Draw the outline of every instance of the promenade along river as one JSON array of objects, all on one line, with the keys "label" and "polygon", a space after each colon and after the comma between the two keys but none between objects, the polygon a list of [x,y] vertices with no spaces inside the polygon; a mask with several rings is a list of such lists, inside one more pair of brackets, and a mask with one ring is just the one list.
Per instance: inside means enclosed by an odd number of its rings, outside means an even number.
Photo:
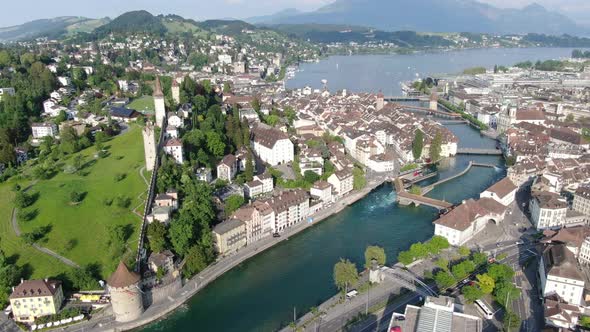
[{"label": "promenade along river", "polygon": [[[427,207],[399,207],[395,202],[395,194],[391,185],[386,184],[371,192],[368,196],[336,215],[243,263],[218,279],[194,296],[185,306],[166,319],[146,327],[145,331],[273,331],[292,321],[294,306],[299,315],[334,295],[337,291],[332,280],[333,265],[342,257],[352,259],[360,269],[363,263],[365,247],[369,245],[379,245],[385,248],[389,264],[395,263],[397,254],[417,241],[424,241],[433,235],[433,222],[438,211]],[[382,89],[385,94],[400,94],[399,85],[401,81],[414,79],[417,72],[422,77],[430,73],[458,72],[467,67],[478,66],[508,65],[525,60],[539,60],[570,56],[571,49],[494,49],[410,55],[333,57],[319,63],[305,64],[295,78],[286,84],[290,89],[309,85],[321,88],[321,79],[328,79],[328,87],[333,91],[344,88],[354,91],[375,92]],[[430,192],[428,196],[457,203],[470,198],[477,198],[481,191],[505,176],[502,159],[494,156],[459,156],[444,161],[439,170],[441,179],[463,171],[471,160],[501,166],[497,168],[473,168],[466,175],[443,184]],[[495,147],[495,141],[480,136],[478,132],[466,125],[448,125],[458,137],[460,147],[485,148]]]}]

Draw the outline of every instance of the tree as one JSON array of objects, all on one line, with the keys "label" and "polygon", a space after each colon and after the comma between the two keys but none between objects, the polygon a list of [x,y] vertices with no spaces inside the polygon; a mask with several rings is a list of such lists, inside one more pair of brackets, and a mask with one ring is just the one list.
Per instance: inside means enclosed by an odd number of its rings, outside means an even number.
[{"label": "tree", "polygon": [[521,292],[511,281],[503,281],[499,283],[497,281],[495,287],[493,294],[496,301],[505,308],[509,308],[511,303],[520,296]]},{"label": "tree", "polygon": [[414,260],[414,258],[410,252],[411,251],[403,251],[399,253],[397,258],[399,262],[405,265],[407,265],[411,264]]},{"label": "tree", "polygon": [[471,261],[467,260],[453,266],[451,270],[456,279],[459,280],[463,279],[469,275],[469,274],[475,270],[475,264]]},{"label": "tree", "polygon": [[339,290],[347,290],[349,286],[350,286],[358,282],[358,272],[355,264],[348,260],[340,259],[340,261],[335,264],[333,274],[334,281]]},{"label": "tree", "polygon": [[70,192],[70,202],[75,203],[79,203],[83,200],[84,196],[84,193],[76,190],[72,190],[74,191]]},{"label": "tree", "polygon": [[210,153],[218,158],[223,156],[225,151],[225,144],[222,139],[220,134],[216,132],[212,131],[208,131],[206,135],[207,139],[207,147]]},{"label": "tree", "polygon": [[487,263],[488,258],[486,254],[477,252],[472,255],[472,260],[476,266],[480,266]]},{"label": "tree", "polygon": [[425,244],[418,242],[419,243],[415,243],[410,246],[410,252],[412,255],[414,259],[420,259],[428,256],[429,254],[428,248]]},{"label": "tree", "polygon": [[223,93],[228,94],[226,93],[231,93],[231,87],[229,83],[228,82],[224,82],[223,89]]},{"label": "tree", "polygon": [[363,189],[366,185],[366,180],[365,175],[363,170],[357,167],[356,167],[352,170],[353,176],[353,187],[355,190],[359,190]]},{"label": "tree", "polygon": [[183,272],[187,277],[192,276],[198,273],[207,267],[208,263],[207,256],[203,251],[201,247],[197,245],[190,247],[186,256],[186,263]]},{"label": "tree", "polygon": [[465,257],[469,256],[470,252],[469,248],[465,247],[467,246],[462,246],[458,248],[458,250],[459,254],[463,257]]},{"label": "tree", "polygon": [[436,284],[437,284],[438,288],[442,290],[447,288],[451,286],[455,283],[455,279],[454,278],[451,274],[445,271],[440,271],[435,275],[434,279]]},{"label": "tree", "polygon": [[517,314],[510,310],[508,310],[504,315],[503,324],[504,330],[508,332],[511,331],[518,331],[520,330],[521,320],[519,316]]},{"label": "tree", "polygon": [[570,123],[574,122],[575,119],[573,113],[572,115],[571,113],[567,115],[565,119],[566,122]]},{"label": "tree", "polygon": [[253,180],[254,172],[254,164],[252,154],[251,152],[248,152],[245,168],[244,175],[246,181],[248,182]]},{"label": "tree", "polygon": [[461,291],[465,298],[469,303],[473,303],[474,301],[482,298],[484,294],[484,292],[479,288],[476,286],[472,286],[471,285],[463,287]]},{"label": "tree", "polygon": [[16,207],[22,209],[27,207],[31,205],[31,203],[32,205],[34,200],[32,196],[23,191],[18,191],[15,195],[14,202]]},{"label": "tree", "polygon": [[430,159],[433,163],[437,161],[441,158],[442,144],[442,135],[438,132],[437,132],[434,137],[431,143],[429,151],[429,155]]},{"label": "tree", "polygon": [[484,294],[491,294],[493,291],[495,286],[495,282],[493,278],[486,274],[478,274],[476,277],[478,281],[479,287]]},{"label": "tree", "polygon": [[419,129],[415,131],[415,135],[412,144],[412,150],[413,156],[415,160],[419,160],[421,157],[423,148],[424,140],[423,132]]},{"label": "tree", "polygon": [[444,270],[448,271],[449,267],[449,262],[448,260],[443,258],[439,258],[435,263],[435,265],[439,267]]},{"label": "tree", "polygon": [[72,283],[73,289],[78,290],[95,290],[100,289],[100,285],[98,281],[100,278],[96,277],[96,272],[94,266],[84,266],[86,267],[72,269],[67,273],[68,277]]},{"label": "tree", "polygon": [[169,236],[170,240],[175,252],[180,256],[185,256],[188,252],[193,241],[194,236],[193,231],[193,226],[189,219],[183,218],[179,218],[178,220],[174,220],[171,224],[169,228]]},{"label": "tree", "polygon": [[438,249],[439,251],[442,250],[446,249],[450,247],[450,245],[448,241],[445,237],[438,235],[434,235],[429,242],[432,246]]},{"label": "tree", "polygon": [[386,255],[384,249],[378,246],[368,246],[365,251],[365,266],[366,268],[370,268],[372,264],[372,261],[375,260],[378,265],[381,266],[385,265],[386,259]]},{"label": "tree", "polygon": [[158,222],[154,222],[149,224],[147,228],[147,235],[149,246],[151,251],[157,253],[161,252],[166,249],[167,245],[166,234],[167,236],[167,231],[166,226],[162,223]]},{"label": "tree", "polygon": [[308,184],[312,184],[319,180],[320,178],[320,176],[316,173],[310,170],[308,170],[304,172],[304,179]]},{"label": "tree", "polygon": [[245,202],[244,197],[243,197],[239,195],[232,195],[226,200],[225,205],[225,215],[228,216],[232,215],[235,211],[239,209]]},{"label": "tree", "polygon": [[258,113],[261,109],[261,103],[259,98],[255,96],[251,103],[252,108]]},{"label": "tree", "polygon": [[499,281],[506,280],[511,280],[514,275],[514,271],[510,266],[503,264],[492,264],[488,269],[488,270],[487,274],[491,277],[493,278],[497,285]]}]

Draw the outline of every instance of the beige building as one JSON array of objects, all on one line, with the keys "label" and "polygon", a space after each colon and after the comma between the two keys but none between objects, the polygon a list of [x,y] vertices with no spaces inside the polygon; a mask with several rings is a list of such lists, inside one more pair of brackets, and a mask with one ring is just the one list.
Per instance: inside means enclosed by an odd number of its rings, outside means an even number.
[{"label": "beige building", "polygon": [[334,189],[333,195],[334,194],[341,197],[347,194],[353,190],[354,178],[352,172],[348,170],[344,170],[333,173],[327,180],[333,187]]},{"label": "beige building", "polygon": [[31,280],[23,281],[17,286],[13,288],[13,291],[9,298],[15,320],[19,322],[33,322],[38,317],[57,314],[60,309],[64,299],[61,281],[45,279],[46,280]]},{"label": "beige building", "polygon": [[590,217],[590,187],[579,187],[576,191],[574,195],[573,206],[573,210],[583,214]]},{"label": "beige building", "polygon": [[242,221],[235,219],[229,219],[217,225],[213,230],[213,234],[217,251],[222,256],[235,252],[247,244],[246,233],[246,224]]}]

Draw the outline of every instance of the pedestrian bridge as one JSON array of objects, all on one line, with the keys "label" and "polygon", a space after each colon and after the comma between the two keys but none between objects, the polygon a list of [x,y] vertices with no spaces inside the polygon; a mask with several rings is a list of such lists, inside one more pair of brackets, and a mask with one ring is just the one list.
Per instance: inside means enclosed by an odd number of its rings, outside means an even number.
[{"label": "pedestrian bridge", "polygon": [[424,205],[439,209],[440,210],[452,208],[453,204],[447,202],[409,193],[405,189],[402,181],[400,178],[396,178],[394,182],[397,195],[397,201],[402,205],[409,205],[413,203],[417,206]]},{"label": "pedestrian bridge", "polygon": [[503,154],[502,150],[490,148],[489,149],[481,148],[458,148],[457,150],[457,154],[470,155],[501,155]]},{"label": "pedestrian bridge", "polygon": [[435,110],[429,108],[417,106],[401,104],[395,104],[395,107],[410,112],[421,113],[435,116],[444,118],[453,119],[457,120],[462,118],[460,114],[445,111]]},{"label": "pedestrian bridge", "polygon": [[384,266],[379,269],[377,273],[379,274],[378,279],[382,280],[386,279],[402,287],[410,290],[419,294],[425,298],[428,296],[438,296],[437,292],[427,285],[417,276],[410,271],[403,269],[399,266],[395,266],[391,268]]}]

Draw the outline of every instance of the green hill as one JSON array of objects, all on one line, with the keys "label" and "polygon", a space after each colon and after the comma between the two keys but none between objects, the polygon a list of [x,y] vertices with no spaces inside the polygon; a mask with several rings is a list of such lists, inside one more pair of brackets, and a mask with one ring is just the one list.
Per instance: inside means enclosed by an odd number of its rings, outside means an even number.
[{"label": "green hill", "polygon": [[122,33],[135,33],[142,32],[160,34],[165,33],[167,30],[161,19],[144,10],[139,11],[134,11],[125,13],[114,19],[110,22],[96,29],[95,32],[99,34]]},{"label": "green hill", "polygon": [[82,26],[87,22],[98,21],[89,18],[81,17],[64,16],[50,19],[44,19],[28,22],[21,25],[0,28],[0,42],[13,41],[38,37],[41,36],[57,36],[61,35],[67,31],[69,27],[77,25]]}]

